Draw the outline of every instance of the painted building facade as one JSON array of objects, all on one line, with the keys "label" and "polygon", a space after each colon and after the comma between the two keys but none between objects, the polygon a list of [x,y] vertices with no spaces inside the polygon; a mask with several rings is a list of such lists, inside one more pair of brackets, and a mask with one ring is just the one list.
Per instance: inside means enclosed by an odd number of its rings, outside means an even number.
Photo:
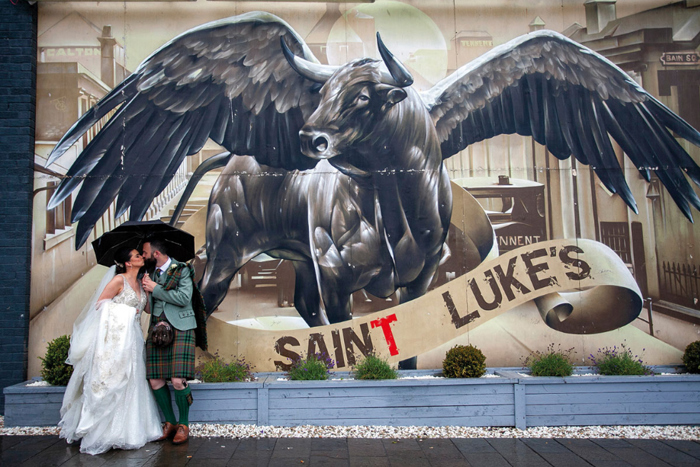
[{"label": "painted building facade", "polygon": [[[653,1],[593,0],[582,2],[458,2],[292,3],[240,4],[236,2],[172,2],[166,11],[158,3],[136,2],[121,4],[78,2],[40,3],[38,7],[33,216],[28,352],[28,376],[36,376],[47,341],[70,332],[74,318],[105,271],[96,262],[90,242],[128,219],[129,211],[116,218],[116,202],[112,203],[77,250],[73,211],[77,191],[47,212],[47,203],[62,178],[116,110],[104,117],[55,163],[47,165],[47,157],[62,135],[99,100],[139,69],[139,63],[176,36],[208,22],[263,9],[287,22],[321,63],[337,67],[360,57],[380,58],[375,37],[377,32],[413,77],[413,89],[422,92],[501,45],[530,32],[550,29],[593,49],[628,73],[639,85],[690,124],[698,129],[700,5],[690,0],[669,4]],[[440,331],[445,322],[436,319],[430,331],[410,322],[399,330],[389,317],[411,316],[414,305],[395,294],[376,296],[363,287],[352,291],[352,320],[317,330],[295,308],[295,273],[290,259],[261,254],[244,265],[232,279],[223,298],[211,316],[212,347],[228,357],[262,355],[255,363],[259,370],[278,369],[288,356],[324,349],[347,367],[349,360],[372,349],[398,363],[405,358],[394,355],[386,332],[393,330],[399,351],[427,339],[417,356],[418,367],[439,367],[445,351],[457,343],[473,343],[485,351],[488,366],[516,366],[531,352],[553,343],[573,347],[580,363],[596,349],[625,342],[638,352],[644,347],[648,363],[678,363],[684,346],[699,337],[698,279],[694,248],[699,235],[655,175],[648,184],[618,144],[612,144],[639,212],[635,214],[619,196],[612,194],[590,168],[571,157],[561,161],[532,137],[508,133],[473,143],[444,161],[455,202],[446,243],[449,249],[425,293],[419,297],[421,307],[450,321],[451,310],[444,293],[450,283],[518,248],[532,253],[540,242],[589,239],[611,248],[637,286],[644,308],[636,311],[632,319],[612,329],[603,325],[616,310],[614,305],[590,318],[602,325],[562,331],[547,321],[549,310],[540,302],[528,300],[479,325],[465,325],[458,334]],[[207,256],[209,197],[223,171],[219,169],[206,174],[191,195],[178,225],[196,236],[198,276],[203,277]],[[223,148],[210,139],[197,153],[186,158],[165,189],[154,200],[144,217],[168,220],[194,171]],[[493,227],[495,246],[489,257],[475,259],[468,238],[474,196]],[[680,137],[676,139],[697,163],[700,150]],[[265,350],[242,341],[270,337]],[[460,301],[450,294],[454,310],[468,305],[468,297]]]}]

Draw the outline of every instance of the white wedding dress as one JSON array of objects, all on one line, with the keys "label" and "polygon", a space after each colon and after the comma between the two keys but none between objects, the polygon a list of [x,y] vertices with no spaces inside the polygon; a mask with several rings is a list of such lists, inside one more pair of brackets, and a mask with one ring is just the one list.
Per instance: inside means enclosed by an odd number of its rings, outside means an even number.
[{"label": "white wedding dress", "polygon": [[103,280],[95,295],[74,324],[68,361],[75,368],[66,390],[61,411],[60,436],[70,442],[82,439],[80,451],[93,455],[105,452],[111,448],[136,449],[161,436],[162,431],[158,409],[146,378],[144,341],[140,324],[140,316],[146,304],[146,295],[140,286],[138,292],[134,291],[124,278],[124,289],[111,300],[103,300],[98,303],[97,299],[106,285],[115,274],[113,266]]}]

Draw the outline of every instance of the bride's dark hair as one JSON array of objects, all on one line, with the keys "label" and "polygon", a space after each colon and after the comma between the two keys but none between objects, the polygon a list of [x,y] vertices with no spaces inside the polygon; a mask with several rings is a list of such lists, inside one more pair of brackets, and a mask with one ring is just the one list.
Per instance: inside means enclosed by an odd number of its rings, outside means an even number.
[{"label": "bride's dark hair", "polygon": [[125,263],[131,260],[131,252],[135,249],[130,247],[121,247],[116,253],[114,257],[116,266],[116,273],[121,274],[126,272],[126,267]]}]

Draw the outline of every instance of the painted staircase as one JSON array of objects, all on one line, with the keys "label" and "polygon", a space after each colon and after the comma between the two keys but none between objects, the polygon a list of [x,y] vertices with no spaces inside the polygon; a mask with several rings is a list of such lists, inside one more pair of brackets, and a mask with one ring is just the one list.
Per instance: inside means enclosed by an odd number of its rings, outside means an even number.
[{"label": "painted staircase", "polygon": [[[186,221],[200,210],[207,207],[207,200],[195,199],[189,199],[182,213],[175,226],[178,228],[182,228]],[[176,208],[176,205],[170,207],[167,211],[167,215],[161,216],[161,220],[166,223],[170,223],[171,220]]]}]

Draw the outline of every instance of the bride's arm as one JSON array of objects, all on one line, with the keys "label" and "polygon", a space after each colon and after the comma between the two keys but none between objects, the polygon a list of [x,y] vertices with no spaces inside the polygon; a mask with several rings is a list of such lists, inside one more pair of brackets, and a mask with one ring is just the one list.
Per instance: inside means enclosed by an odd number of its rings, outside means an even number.
[{"label": "bride's arm", "polygon": [[103,300],[109,299],[113,299],[118,293],[120,293],[124,286],[123,282],[123,278],[119,275],[117,275],[109,282],[98,299],[98,303]]},{"label": "bride's arm", "polygon": [[144,293],[147,293],[146,298],[147,296],[146,305],[144,309],[144,312],[149,314],[151,313],[150,308],[150,294],[144,291]]}]

